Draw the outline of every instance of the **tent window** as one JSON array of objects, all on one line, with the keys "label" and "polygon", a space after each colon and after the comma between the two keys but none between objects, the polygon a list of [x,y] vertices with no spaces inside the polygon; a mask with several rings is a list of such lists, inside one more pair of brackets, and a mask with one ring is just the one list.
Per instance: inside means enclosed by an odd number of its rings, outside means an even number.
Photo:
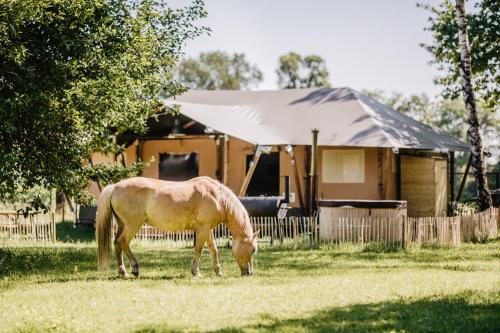
[{"label": "tent window", "polygon": [[159,179],[166,180],[179,181],[188,180],[195,177],[199,176],[199,155],[196,151],[191,153],[164,153],[160,154],[159,163]]},{"label": "tent window", "polygon": [[365,183],[365,152],[361,149],[357,149],[355,150],[323,150],[322,159],[322,183]]}]

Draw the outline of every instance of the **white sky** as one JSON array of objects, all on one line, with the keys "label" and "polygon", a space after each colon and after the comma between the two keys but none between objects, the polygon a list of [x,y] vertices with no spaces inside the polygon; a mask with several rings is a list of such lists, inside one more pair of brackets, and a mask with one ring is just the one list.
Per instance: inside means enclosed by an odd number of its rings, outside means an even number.
[{"label": "white sky", "polygon": [[[188,42],[185,51],[188,56],[195,56],[204,51],[220,50],[245,53],[249,61],[257,65],[264,72],[264,82],[259,85],[258,89],[277,89],[275,70],[278,66],[278,57],[290,51],[294,51],[304,55],[317,54],[323,57],[326,61],[333,86],[348,86],[358,90],[365,89],[380,89],[388,91],[397,91],[407,94],[426,92],[434,97],[441,89],[433,84],[432,79],[437,73],[436,68],[429,65],[430,55],[420,47],[419,43],[430,40],[431,34],[422,30],[427,24],[428,12],[416,7],[416,0],[227,0],[205,0],[209,17],[201,22],[212,29],[212,36],[204,36]],[[170,4],[175,7],[188,4],[189,0],[170,0]],[[426,3],[437,4],[439,0],[421,0]]]}]

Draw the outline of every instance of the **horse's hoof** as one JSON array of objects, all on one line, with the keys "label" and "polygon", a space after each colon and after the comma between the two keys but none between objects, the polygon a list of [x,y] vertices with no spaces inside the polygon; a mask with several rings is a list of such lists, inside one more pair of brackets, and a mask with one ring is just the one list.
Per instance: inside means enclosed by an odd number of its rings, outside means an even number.
[{"label": "horse's hoof", "polygon": [[215,275],[219,277],[223,276],[222,272],[218,271],[220,272],[215,272]]},{"label": "horse's hoof", "polygon": [[119,278],[126,279],[130,278],[130,276],[126,273],[121,273],[121,271],[118,275]]},{"label": "horse's hoof", "polygon": [[132,272],[132,273],[136,279],[137,278],[139,277],[139,272]]}]

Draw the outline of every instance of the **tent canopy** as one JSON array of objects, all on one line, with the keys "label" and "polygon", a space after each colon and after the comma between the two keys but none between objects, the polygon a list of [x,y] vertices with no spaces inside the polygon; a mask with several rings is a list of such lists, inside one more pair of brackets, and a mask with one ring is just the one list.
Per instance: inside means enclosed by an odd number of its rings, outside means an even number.
[{"label": "tent canopy", "polygon": [[421,123],[377,101],[350,88],[341,88],[316,88],[267,91],[200,91],[192,90],[174,99],[169,99],[164,101],[167,106],[175,104],[180,105],[182,114],[215,130],[255,144],[268,145],[290,144],[295,145],[311,145],[311,128],[319,129],[318,144],[325,146],[342,146],[408,148],[436,150],[468,150],[469,146],[448,135]]}]

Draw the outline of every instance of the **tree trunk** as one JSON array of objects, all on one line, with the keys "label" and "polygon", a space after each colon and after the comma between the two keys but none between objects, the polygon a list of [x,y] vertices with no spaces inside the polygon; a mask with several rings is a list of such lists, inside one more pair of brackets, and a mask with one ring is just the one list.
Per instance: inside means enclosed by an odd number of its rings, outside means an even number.
[{"label": "tree trunk", "polygon": [[456,18],[459,30],[458,34],[459,38],[460,53],[461,57],[460,71],[462,78],[462,87],[465,105],[468,115],[468,122],[469,126],[468,133],[471,142],[472,166],[475,176],[475,181],[478,197],[477,199],[480,210],[482,211],[492,206],[492,202],[491,195],[489,190],[486,176],[482,141],[479,129],[479,123],[475,103],[473,88],[471,61],[471,51],[468,38],[467,24],[465,15],[464,0],[456,0]]},{"label": "tree trunk", "polygon": [[56,193],[56,213],[59,214],[63,214],[64,216],[64,210],[66,202],[65,198],[64,193],[62,190],[58,190]]}]

